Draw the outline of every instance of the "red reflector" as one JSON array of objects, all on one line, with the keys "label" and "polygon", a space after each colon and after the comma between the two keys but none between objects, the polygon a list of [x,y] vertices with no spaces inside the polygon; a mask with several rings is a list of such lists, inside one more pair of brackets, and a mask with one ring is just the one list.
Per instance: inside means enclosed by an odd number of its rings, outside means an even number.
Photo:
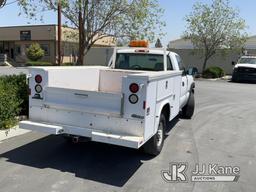
[{"label": "red reflector", "polygon": [[36,75],[35,78],[36,83],[41,83],[42,81],[42,76],[40,75]]},{"label": "red reflector", "polygon": [[132,93],[137,93],[139,90],[139,85],[135,83],[132,83],[129,88]]}]

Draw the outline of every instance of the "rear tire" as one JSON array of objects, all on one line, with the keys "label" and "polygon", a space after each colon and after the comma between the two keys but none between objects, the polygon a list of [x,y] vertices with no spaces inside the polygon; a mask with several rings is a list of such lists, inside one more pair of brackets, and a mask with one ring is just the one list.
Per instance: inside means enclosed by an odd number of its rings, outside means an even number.
[{"label": "rear tire", "polygon": [[194,113],[195,105],[194,93],[191,90],[190,95],[188,101],[186,105],[186,106],[183,107],[182,112],[182,117],[187,119],[191,119]]},{"label": "rear tire", "polygon": [[166,120],[164,115],[162,114],[161,114],[158,128],[157,132],[148,142],[144,144],[143,149],[145,153],[156,156],[160,153],[163,147],[164,141],[164,134],[166,127]]}]

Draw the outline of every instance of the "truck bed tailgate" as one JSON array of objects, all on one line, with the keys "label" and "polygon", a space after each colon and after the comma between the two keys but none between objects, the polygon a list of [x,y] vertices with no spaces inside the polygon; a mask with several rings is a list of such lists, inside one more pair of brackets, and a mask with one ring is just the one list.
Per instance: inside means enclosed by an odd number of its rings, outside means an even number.
[{"label": "truck bed tailgate", "polygon": [[120,116],[122,112],[122,105],[123,95],[120,93],[109,93],[93,91],[87,91],[71,89],[60,88],[52,87],[47,87],[44,92],[44,107],[49,108],[55,108],[60,110],[64,110],[82,112],[100,114],[112,116]]}]

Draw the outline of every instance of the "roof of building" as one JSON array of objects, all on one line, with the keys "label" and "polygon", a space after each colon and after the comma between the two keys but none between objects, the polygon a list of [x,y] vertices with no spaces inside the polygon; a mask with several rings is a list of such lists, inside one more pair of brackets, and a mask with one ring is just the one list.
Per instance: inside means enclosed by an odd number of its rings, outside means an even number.
[{"label": "roof of building", "polygon": [[58,26],[55,24],[41,24],[39,25],[20,25],[6,26],[0,26],[0,28],[10,28],[25,27],[41,27],[54,26]]},{"label": "roof of building", "polygon": [[[168,48],[173,49],[193,49],[194,47],[191,41],[189,40],[183,39],[185,38],[179,38],[181,39],[177,39],[169,42],[168,47]],[[245,44],[244,48],[247,49],[256,49],[256,35],[252,36],[248,37],[248,38]]]}]

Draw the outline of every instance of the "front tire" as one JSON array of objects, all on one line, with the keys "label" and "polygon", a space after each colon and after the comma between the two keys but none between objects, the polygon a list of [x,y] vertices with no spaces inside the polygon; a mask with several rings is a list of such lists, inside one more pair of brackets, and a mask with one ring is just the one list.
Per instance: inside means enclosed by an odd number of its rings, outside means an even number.
[{"label": "front tire", "polygon": [[158,128],[157,132],[145,145],[144,143],[143,149],[145,153],[156,156],[160,153],[163,147],[164,141],[164,133],[166,129],[166,120],[164,115],[162,114],[161,114]]},{"label": "front tire", "polygon": [[190,94],[188,101],[186,105],[186,106],[183,107],[182,112],[182,116],[187,119],[191,119],[194,113],[195,105],[194,93],[191,91]]}]

